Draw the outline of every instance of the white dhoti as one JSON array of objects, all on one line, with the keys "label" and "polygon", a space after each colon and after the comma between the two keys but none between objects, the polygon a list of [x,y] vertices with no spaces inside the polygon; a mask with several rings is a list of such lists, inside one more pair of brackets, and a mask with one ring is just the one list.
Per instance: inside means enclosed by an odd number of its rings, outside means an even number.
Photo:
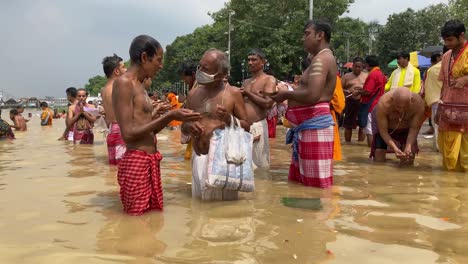
[{"label": "white dhoti", "polygon": [[208,171],[208,155],[201,155],[199,156],[193,153],[192,158],[192,197],[199,198],[203,201],[213,201],[234,200],[238,200],[238,190],[225,190],[211,187],[207,185]]},{"label": "white dhoti", "polygon": [[252,160],[253,158],[254,169],[259,168],[268,168],[270,165],[270,153],[268,137],[268,124],[266,119],[264,119],[254,123],[250,126],[250,132],[254,138],[253,147]]}]

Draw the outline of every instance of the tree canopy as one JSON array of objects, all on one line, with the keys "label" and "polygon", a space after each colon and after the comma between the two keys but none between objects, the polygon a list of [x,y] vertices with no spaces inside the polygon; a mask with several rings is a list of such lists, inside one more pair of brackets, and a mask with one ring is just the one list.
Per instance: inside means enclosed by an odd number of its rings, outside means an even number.
[{"label": "tree canopy", "polygon": [[[279,79],[289,78],[300,72],[300,60],[306,56],[302,43],[303,27],[308,18],[308,0],[234,0],[229,2],[221,10],[209,14],[215,21],[211,24],[199,27],[189,34],[177,37],[165,50],[164,67],[152,84],[152,89],[159,90],[170,87],[180,81],[177,71],[180,64],[187,59],[198,61],[206,50],[213,47],[228,52],[229,17],[231,13],[231,76],[235,83],[240,83],[247,72],[247,54],[251,48],[262,48],[268,58],[269,72]],[[333,28],[331,46],[338,60],[343,63],[357,56],[363,57],[371,53],[379,56],[383,66],[389,63],[399,51],[416,51],[430,45],[441,45],[440,29],[448,19],[457,18],[468,23],[468,0],[450,0],[448,4],[432,5],[417,11],[410,9],[389,16],[384,26],[375,21],[367,23],[361,20],[344,16],[354,0],[314,0],[314,18],[328,20]],[[97,94],[106,81],[101,75],[90,78],[86,87],[92,94]]]}]

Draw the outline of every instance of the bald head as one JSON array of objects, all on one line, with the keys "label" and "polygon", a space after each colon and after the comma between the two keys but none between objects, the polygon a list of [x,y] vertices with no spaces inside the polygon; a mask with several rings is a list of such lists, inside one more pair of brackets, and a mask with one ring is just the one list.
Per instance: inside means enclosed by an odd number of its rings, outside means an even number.
[{"label": "bald head", "polygon": [[226,74],[229,72],[230,67],[230,63],[228,57],[223,51],[216,49],[213,48],[208,50],[204,53],[203,57],[207,59],[211,62],[216,64],[218,68],[218,71],[223,73]]},{"label": "bald head", "polygon": [[408,103],[411,99],[412,93],[408,88],[404,87],[400,87],[393,90],[393,99],[396,101],[408,101]]},{"label": "bald head", "polygon": [[400,88],[393,89],[392,92],[392,103],[396,111],[400,113],[405,111],[409,108],[411,103],[412,93],[408,88],[404,87],[398,87]]}]

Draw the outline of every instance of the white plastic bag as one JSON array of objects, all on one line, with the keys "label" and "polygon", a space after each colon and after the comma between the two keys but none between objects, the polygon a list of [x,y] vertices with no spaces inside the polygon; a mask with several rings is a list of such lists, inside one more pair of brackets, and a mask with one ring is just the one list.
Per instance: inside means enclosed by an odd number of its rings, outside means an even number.
[{"label": "white plastic bag", "polygon": [[246,156],[244,162],[235,164],[227,161],[225,151],[226,147],[224,146],[226,141],[225,129],[217,129],[213,131],[213,135],[210,141],[210,147],[208,155],[208,175],[206,181],[207,186],[208,186],[220,189],[231,190],[235,190],[243,192],[253,192],[255,188],[252,157],[252,152],[253,138],[251,134],[242,130],[242,138],[238,141],[239,145],[242,145],[245,150]]},{"label": "white plastic bag", "polygon": [[228,163],[237,164],[242,164],[246,159],[247,154],[246,151],[245,144],[243,144],[244,132],[245,132],[240,125],[239,120],[231,115],[231,119],[230,126],[225,128],[224,143],[224,150],[226,159]]}]

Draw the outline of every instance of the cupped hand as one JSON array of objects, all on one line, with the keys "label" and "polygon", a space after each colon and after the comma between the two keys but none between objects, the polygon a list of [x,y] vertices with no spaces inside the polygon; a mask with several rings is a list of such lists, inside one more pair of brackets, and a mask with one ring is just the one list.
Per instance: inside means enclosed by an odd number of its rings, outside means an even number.
[{"label": "cupped hand", "polygon": [[406,160],[407,158],[407,154],[406,156],[405,152],[404,152],[399,149],[395,149],[397,150],[393,150],[395,151],[395,155],[398,159],[402,160]]},{"label": "cupped hand", "polygon": [[177,110],[172,110],[169,112],[172,116],[174,120],[186,122],[196,121],[200,120],[201,116],[200,113],[192,111],[193,110],[187,109],[175,109]]}]

